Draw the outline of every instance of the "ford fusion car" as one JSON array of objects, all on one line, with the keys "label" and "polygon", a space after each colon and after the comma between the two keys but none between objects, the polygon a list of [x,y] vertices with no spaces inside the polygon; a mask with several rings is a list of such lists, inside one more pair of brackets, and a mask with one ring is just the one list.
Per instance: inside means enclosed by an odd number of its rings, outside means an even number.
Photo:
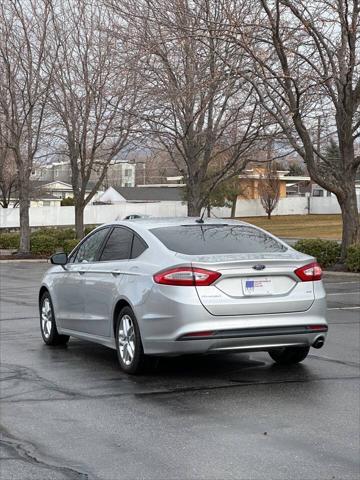
[{"label": "ford fusion car", "polygon": [[166,219],[162,217],[119,221],[99,227],[86,236],[69,255],[59,253],[52,256],[50,261],[55,265],[44,275],[39,294],[41,336],[47,345],[66,344],[71,336],[101,344],[117,350],[120,365],[126,373],[138,373],[146,366],[150,356],[157,356],[220,352],[267,351],[275,362],[284,364],[297,363],[305,359],[311,347],[320,348],[324,343],[328,327],[325,316],[326,302],[321,269],[313,257],[300,253],[264,230],[240,221],[188,218]]}]

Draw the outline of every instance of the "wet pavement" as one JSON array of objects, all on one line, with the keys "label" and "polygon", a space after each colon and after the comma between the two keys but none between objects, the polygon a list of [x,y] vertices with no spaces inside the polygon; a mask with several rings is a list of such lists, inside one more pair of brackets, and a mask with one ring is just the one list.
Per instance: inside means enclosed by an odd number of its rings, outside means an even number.
[{"label": "wet pavement", "polygon": [[275,366],[266,353],[200,356],[164,359],[148,374],[130,378],[118,368],[115,350],[71,338],[67,347],[46,348],[40,337],[37,304],[38,287],[42,274],[49,265],[41,263],[0,263],[1,407],[0,480],[16,479],[201,479],[355,479],[360,477],[359,455],[360,395],[359,383],[360,347],[360,276],[333,274],[325,278],[328,301],[329,333],[325,348],[313,350],[303,364],[291,367]]}]

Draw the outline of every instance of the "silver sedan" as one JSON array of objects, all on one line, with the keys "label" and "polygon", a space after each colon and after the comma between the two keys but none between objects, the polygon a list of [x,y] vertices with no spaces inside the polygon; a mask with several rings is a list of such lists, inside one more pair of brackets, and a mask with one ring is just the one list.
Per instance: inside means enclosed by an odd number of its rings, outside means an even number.
[{"label": "silver sedan", "polygon": [[95,342],[116,349],[121,368],[128,373],[138,373],[147,365],[150,356],[243,351],[267,351],[275,362],[286,364],[296,363],[305,359],[311,346],[319,349],[324,343],[327,330],[325,293],[321,279],[322,271],[314,258],[298,252],[266,231],[243,222],[224,220],[185,218],[168,219],[160,218],[150,218],[119,221],[99,227],[82,240],[68,257],[64,252],[53,255],[50,261],[55,265],[44,275],[39,294],[41,334],[45,343],[51,345],[67,343],[70,336]]}]

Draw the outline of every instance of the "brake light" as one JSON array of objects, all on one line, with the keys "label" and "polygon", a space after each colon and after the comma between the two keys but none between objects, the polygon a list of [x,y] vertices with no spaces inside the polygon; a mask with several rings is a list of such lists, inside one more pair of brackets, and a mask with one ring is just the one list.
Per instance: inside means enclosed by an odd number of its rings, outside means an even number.
[{"label": "brake light", "polygon": [[184,267],[178,267],[167,270],[158,273],[153,276],[154,281],[159,284],[171,285],[184,286],[206,286],[210,285],[222,275],[217,272],[205,269],[200,268]]},{"label": "brake light", "polygon": [[322,270],[320,266],[317,262],[313,262],[313,263],[306,265],[295,270],[295,273],[301,281],[314,281],[321,280],[322,276]]}]

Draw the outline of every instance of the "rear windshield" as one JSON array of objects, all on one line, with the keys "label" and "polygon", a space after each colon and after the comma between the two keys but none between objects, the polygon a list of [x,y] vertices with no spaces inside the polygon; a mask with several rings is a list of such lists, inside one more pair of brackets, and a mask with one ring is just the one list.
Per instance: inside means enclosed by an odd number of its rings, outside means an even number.
[{"label": "rear windshield", "polygon": [[288,249],[276,240],[260,230],[248,226],[224,225],[183,225],[185,226],[165,227],[155,228],[150,230],[168,249],[180,253],[192,255],[227,254],[250,253],[282,252]]}]

